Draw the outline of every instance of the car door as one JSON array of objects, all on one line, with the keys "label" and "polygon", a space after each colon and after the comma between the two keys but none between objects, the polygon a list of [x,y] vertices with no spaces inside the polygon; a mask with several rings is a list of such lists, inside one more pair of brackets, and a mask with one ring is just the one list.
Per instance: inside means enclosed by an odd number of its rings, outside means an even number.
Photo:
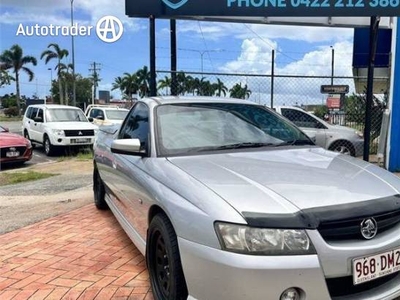
[{"label": "car door", "polygon": [[[139,156],[118,154],[114,154],[113,168],[117,178],[114,184],[116,195],[118,198],[117,204],[130,224],[132,224],[143,240],[146,241],[147,225],[147,218],[150,205],[152,201],[147,191],[146,187],[150,179],[148,174],[144,171],[146,162],[149,158]],[[149,135],[150,131],[149,124],[149,108],[143,103],[137,103],[125,120],[118,135],[118,139],[134,139],[139,138],[141,142],[141,148],[149,152]]]},{"label": "car door", "polygon": [[36,131],[35,126],[35,122],[34,120],[37,115],[38,109],[37,107],[32,107],[31,106],[30,111],[27,112],[27,118],[25,126],[28,132],[29,136],[31,140],[37,141],[36,134],[35,136]]},{"label": "car door", "polygon": [[315,137],[315,143],[320,146],[326,148],[326,127],[320,122],[315,118],[309,114],[303,111],[295,109],[289,108],[281,108],[281,114],[303,130],[309,137]]},{"label": "car door", "polygon": [[38,142],[43,142],[43,123],[45,122],[44,117],[44,112],[42,108],[38,108],[37,111],[36,118],[39,118],[43,121],[38,121],[37,119],[33,118],[33,122],[31,127],[32,129],[32,135],[31,135],[34,140]]}]

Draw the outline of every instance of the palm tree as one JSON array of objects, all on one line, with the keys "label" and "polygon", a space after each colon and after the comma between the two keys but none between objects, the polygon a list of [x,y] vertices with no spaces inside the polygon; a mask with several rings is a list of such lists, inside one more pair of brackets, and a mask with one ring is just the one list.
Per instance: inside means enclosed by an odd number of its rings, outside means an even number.
[{"label": "palm tree", "polygon": [[241,84],[237,83],[229,90],[230,94],[230,97],[234,98],[245,99],[249,98],[252,92],[248,88],[247,83],[243,88]]},{"label": "palm tree", "polygon": [[4,85],[10,85],[11,83],[11,81],[15,81],[15,78],[9,74],[9,72],[7,70],[3,69],[3,65],[0,65],[0,87],[2,87]]},{"label": "palm tree", "polygon": [[112,90],[114,90],[119,89],[122,95],[124,95],[125,91],[124,92],[124,87],[123,85],[124,81],[122,77],[119,76],[114,79],[114,83],[112,85]]},{"label": "palm tree", "polygon": [[149,86],[151,74],[150,73],[147,66],[142,67],[144,68],[138,70],[136,73],[136,75],[138,78],[140,86],[139,89],[141,98],[142,97],[147,96],[149,93]]},{"label": "palm tree", "polygon": [[221,97],[222,93],[225,97],[226,95],[226,94],[228,90],[228,89],[224,84],[218,77],[217,79],[217,83],[214,84],[214,87],[216,91],[216,96]]},{"label": "palm tree", "polygon": [[70,72],[69,74],[70,69],[72,72],[73,68],[73,64],[69,64],[67,65],[63,63],[62,63],[57,66],[56,65],[56,69],[60,69],[61,71],[61,78],[63,79],[64,83],[64,97],[65,103],[67,106],[69,101],[68,96],[68,82],[71,81]]},{"label": "palm tree", "polygon": [[122,86],[124,90],[124,92],[128,97],[132,104],[133,98],[132,100],[132,95],[137,93],[140,88],[140,82],[138,77],[136,73],[130,74],[126,72],[124,75],[122,83]]},{"label": "palm tree", "polygon": [[25,65],[30,63],[36,66],[37,62],[36,58],[32,56],[23,56],[23,50],[19,45],[15,44],[9,50],[5,50],[0,56],[1,70],[7,70],[12,69],[15,75],[16,89],[17,104],[18,112],[18,116],[21,116],[20,93],[19,78],[21,70],[25,72],[29,77],[29,81],[32,81],[34,77],[33,71],[25,66]]},{"label": "palm tree", "polygon": [[[53,59],[57,59],[58,61],[57,65],[56,65],[55,69],[58,69],[57,72],[59,88],[60,98],[60,104],[64,104],[64,102],[62,90],[62,86],[61,77],[62,77],[60,65],[63,58],[68,56],[69,52],[65,49],[61,49],[58,44],[52,43],[47,46],[48,50],[46,50],[42,53],[40,58],[43,59],[45,56],[45,64],[46,64]],[[52,48],[53,50],[50,49]]]},{"label": "palm tree", "polygon": [[166,76],[165,75],[164,79],[159,80],[158,85],[158,89],[163,90],[161,89],[165,89],[166,93],[166,95],[170,94],[170,88],[172,83],[172,79],[170,77]]}]

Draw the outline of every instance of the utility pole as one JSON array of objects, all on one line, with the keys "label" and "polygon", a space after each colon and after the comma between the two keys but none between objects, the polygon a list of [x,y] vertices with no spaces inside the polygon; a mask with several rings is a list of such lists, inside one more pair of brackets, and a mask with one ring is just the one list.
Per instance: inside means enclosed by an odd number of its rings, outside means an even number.
[{"label": "utility pole", "polygon": [[94,104],[96,96],[97,89],[97,85],[100,80],[98,72],[98,71],[102,70],[100,68],[100,64],[95,62],[94,61],[91,65],[91,67],[89,70],[91,73],[91,75],[93,83],[93,91],[92,100],[92,104]]}]

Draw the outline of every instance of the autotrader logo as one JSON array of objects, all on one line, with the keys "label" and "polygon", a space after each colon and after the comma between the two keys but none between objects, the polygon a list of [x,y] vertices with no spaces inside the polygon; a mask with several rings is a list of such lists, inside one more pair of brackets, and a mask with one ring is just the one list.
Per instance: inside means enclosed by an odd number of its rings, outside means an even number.
[{"label": "autotrader logo", "polygon": [[[75,23],[71,26],[67,25],[53,25],[55,24],[41,25],[37,24],[33,25],[24,25],[20,23],[17,29],[16,36],[34,36],[38,37],[47,36],[91,36],[94,30],[94,26]],[[112,16],[104,16],[97,22],[95,30],[97,37],[103,41],[107,43],[111,43],[115,42],[120,39],[122,35],[124,30],[122,22],[116,17]]]},{"label": "autotrader logo", "polygon": [[121,21],[117,18],[113,16],[105,16],[98,21],[96,27],[96,33],[99,38],[103,41],[108,43],[112,43],[120,39],[123,33],[123,25]]}]

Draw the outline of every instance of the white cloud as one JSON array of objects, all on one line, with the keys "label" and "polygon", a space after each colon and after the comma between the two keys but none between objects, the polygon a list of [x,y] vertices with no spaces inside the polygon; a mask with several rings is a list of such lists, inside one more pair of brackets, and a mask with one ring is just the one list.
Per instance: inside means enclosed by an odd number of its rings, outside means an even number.
[{"label": "white cloud", "polygon": [[333,28],[310,26],[277,25],[261,24],[222,23],[212,22],[184,21],[180,21],[177,26],[177,29],[179,33],[185,34],[193,36],[193,34],[198,38],[202,38],[201,30],[202,31],[205,39],[211,40],[215,41],[225,37],[233,37],[237,39],[247,39],[259,36],[265,39],[284,39],[296,41],[304,41],[312,43],[321,42],[350,40],[353,36],[353,29],[345,28]]},{"label": "white cloud", "polygon": [[[283,54],[279,51],[279,47],[277,43],[271,40],[245,39],[242,44],[240,55],[233,61],[228,62],[220,68],[220,71],[231,73],[248,73],[270,75],[272,66],[271,61],[271,46],[278,50],[276,56],[275,75],[288,75],[285,77],[276,77],[274,83],[274,99],[275,103],[288,105],[301,104],[320,103],[324,96],[320,94],[320,86],[323,84],[330,84],[332,53],[330,47],[321,47],[304,55],[300,60],[284,65],[280,65],[279,61]],[[239,77],[230,77],[226,79],[232,82],[240,82],[247,84],[252,93],[251,100],[263,103],[270,103],[271,84],[271,78],[266,76],[262,77],[243,76]],[[352,76],[352,42],[338,42],[333,45],[335,52],[335,65],[334,70],[336,76]],[[348,84],[352,86],[352,79],[336,79],[336,84]],[[326,76],[328,78],[311,78],[310,76]],[[298,78],[295,76],[309,76],[308,78]]]},{"label": "white cloud", "polygon": [[[245,39],[242,44],[241,48],[241,52],[238,58],[234,61],[229,62],[224,65],[220,70],[224,72],[235,73],[241,73],[246,72],[253,73],[266,74],[270,72],[271,66],[272,57],[271,48],[277,48],[277,43],[272,41],[263,40],[252,38],[254,39]],[[267,41],[269,45],[266,44]]]}]

